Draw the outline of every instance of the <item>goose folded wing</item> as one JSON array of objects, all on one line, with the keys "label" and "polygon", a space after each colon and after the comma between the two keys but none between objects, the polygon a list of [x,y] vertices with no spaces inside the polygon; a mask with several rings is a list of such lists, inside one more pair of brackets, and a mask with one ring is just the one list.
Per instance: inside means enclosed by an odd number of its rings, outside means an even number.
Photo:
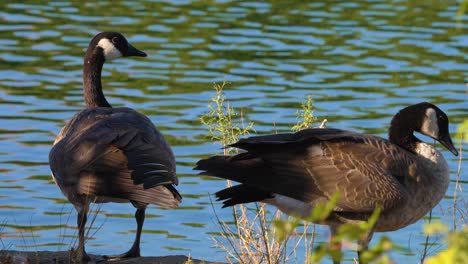
[{"label": "goose folded wing", "polygon": [[174,156],[169,146],[159,132],[145,116],[138,114],[139,115],[125,113],[115,113],[111,118],[102,120],[86,133],[80,137],[77,151],[87,157],[80,165],[82,170],[126,170],[130,171],[133,182],[136,185],[142,184],[145,189],[151,188],[160,185],[165,185],[178,184],[175,171]]},{"label": "goose folded wing", "polygon": [[299,131],[295,133],[287,133],[270,135],[249,137],[250,138],[241,139],[237,142],[229,146],[239,148],[256,153],[265,153],[275,149],[276,148],[299,148],[305,145],[317,143],[321,141],[336,140],[346,140],[346,138],[352,138],[361,135],[354,132],[345,130],[329,128],[312,128]]},{"label": "goose folded wing", "polygon": [[[388,141],[375,137],[361,137],[357,134],[340,133],[334,135],[319,133],[320,139],[313,136],[303,137],[296,141],[267,143],[263,142],[244,142],[242,148],[250,150],[245,154],[241,154],[230,159],[232,165],[230,178],[239,182],[306,202],[312,203],[326,201],[335,192],[339,192],[340,198],[335,211],[371,212],[378,206],[384,210],[392,208],[402,202],[408,194],[404,186],[405,179],[409,177],[407,168],[411,167],[408,156]],[[261,144],[261,149],[257,148],[257,144]]]},{"label": "goose folded wing", "polygon": [[408,168],[408,159],[403,155],[393,155],[383,149],[395,148],[386,141],[376,139],[379,143],[375,145],[350,142],[330,142],[322,143],[322,155],[315,155],[313,150],[309,149],[309,154],[295,162],[296,166],[303,168],[307,171],[308,176],[312,178],[314,186],[327,197],[338,191],[341,197],[337,205],[336,211],[369,212],[374,211],[376,207],[380,207],[384,210],[390,209],[401,204],[408,196],[407,190],[404,185],[405,179],[409,177],[404,168]]}]

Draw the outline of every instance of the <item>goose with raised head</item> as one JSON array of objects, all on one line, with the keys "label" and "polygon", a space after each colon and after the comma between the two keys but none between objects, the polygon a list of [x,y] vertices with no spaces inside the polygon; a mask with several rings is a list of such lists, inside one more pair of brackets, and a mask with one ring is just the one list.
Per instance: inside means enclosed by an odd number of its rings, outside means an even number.
[{"label": "goose with raised head", "polygon": [[107,258],[115,259],[140,256],[140,238],[147,205],[154,204],[164,208],[177,208],[182,199],[174,185],[178,184],[174,154],[169,145],[148,117],[130,108],[112,108],[104,96],[101,84],[101,74],[103,63],[121,57],[136,56],[145,57],[147,54],[131,46],[124,36],[115,32],[104,32],[98,34],[91,40],[84,59],[83,76],[83,89],[86,109],[76,114],[60,131],[49,154],[49,162],[53,178],[63,193],[74,206],[78,214],[77,220],[79,241],[76,257],[83,261],[90,259],[85,250],[85,227],[90,203],[121,202],[130,202],[136,209],[135,218],[138,225],[133,245],[128,252]]},{"label": "goose with raised head", "polygon": [[425,102],[409,106],[401,110],[393,117],[389,130],[389,140],[376,136],[338,129],[324,128],[307,129],[294,133],[259,136],[242,139],[230,146],[247,151],[233,156],[216,156],[200,160],[195,168],[203,174],[233,180],[241,184],[221,190],[215,194],[219,200],[223,201],[224,207],[245,203],[259,201],[276,206],[282,211],[288,214],[305,217],[310,215],[315,205],[326,203],[336,191],[341,197],[325,223],[330,226],[333,235],[339,225],[346,223],[353,223],[367,220],[374,210],[379,206],[382,210],[374,228],[365,238],[359,241],[358,254],[367,247],[374,231],[380,232],[397,230],[415,222],[426,214],[443,198],[449,183],[449,167],[442,155],[434,146],[423,142],[414,135],[415,131],[437,140],[453,154],[458,155],[449,134],[449,122],[446,114],[433,104]]}]

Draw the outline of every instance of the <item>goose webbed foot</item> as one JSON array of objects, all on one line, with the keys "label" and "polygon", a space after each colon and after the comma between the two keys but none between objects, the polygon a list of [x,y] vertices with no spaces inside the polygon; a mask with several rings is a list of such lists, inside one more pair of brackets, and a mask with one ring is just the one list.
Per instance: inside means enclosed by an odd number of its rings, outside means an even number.
[{"label": "goose webbed foot", "polygon": [[110,256],[104,255],[103,258],[108,261],[114,261],[123,259],[128,258],[133,258],[140,257],[140,251],[139,246],[133,246],[130,250],[124,253],[118,255],[114,255]]},{"label": "goose webbed foot", "polygon": [[85,252],[83,252],[81,257],[81,261],[84,263],[86,263],[90,261],[91,259],[91,257]]}]

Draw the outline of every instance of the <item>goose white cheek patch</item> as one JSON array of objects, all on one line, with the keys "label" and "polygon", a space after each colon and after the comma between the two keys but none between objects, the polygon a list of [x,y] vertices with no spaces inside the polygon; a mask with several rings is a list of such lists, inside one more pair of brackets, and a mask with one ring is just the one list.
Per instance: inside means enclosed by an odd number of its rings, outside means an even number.
[{"label": "goose white cheek patch", "polygon": [[103,49],[105,58],[107,60],[112,60],[117,58],[122,57],[122,53],[115,47],[109,39],[105,38],[99,41],[97,46],[101,47]]},{"label": "goose white cheek patch", "polygon": [[428,108],[426,111],[424,120],[421,128],[421,132],[426,135],[430,136],[434,138],[438,138],[439,132],[439,127],[438,127],[436,111],[432,108]]}]

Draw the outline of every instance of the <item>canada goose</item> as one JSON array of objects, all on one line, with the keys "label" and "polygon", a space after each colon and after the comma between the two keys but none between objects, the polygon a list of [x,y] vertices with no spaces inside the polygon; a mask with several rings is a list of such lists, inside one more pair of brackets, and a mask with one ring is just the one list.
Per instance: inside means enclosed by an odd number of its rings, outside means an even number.
[{"label": "canada goose", "polygon": [[285,213],[305,217],[309,216],[316,204],[326,203],[334,192],[340,192],[340,199],[325,223],[330,226],[333,236],[339,224],[365,221],[379,205],[382,210],[380,216],[374,228],[365,239],[359,241],[358,254],[367,247],[374,231],[379,232],[397,230],[415,222],[432,209],[444,196],[449,184],[449,168],[441,153],[433,146],[423,142],[413,135],[414,130],[428,136],[438,141],[454,154],[459,155],[450,138],[448,126],[449,122],[446,114],[433,104],[424,102],[401,109],[393,118],[389,130],[389,140],[374,136],[344,130],[327,128],[317,128],[307,129],[294,133],[259,136],[242,139],[230,146],[247,151],[233,156],[216,156],[199,161],[194,169],[204,171],[199,174],[209,175],[232,180],[241,184],[221,190],[215,194],[219,200],[223,200],[224,207],[250,202],[261,201],[275,206]]},{"label": "canada goose", "polygon": [[84,232],[90,202],[100,203],[109,202],[131,202],[136,209],[135,217],[137,224],[136,236],[132,247],[128,252],[107,258],[123,258],[140,256],[140,238],[147,204],[153,204],[166,208],[177,208],[182,198],[174,186],[178,184],[175,159],[170,147],[161,134],[155,127],[148,117],[130,108],[112,108],[104,96],[101,85],[101,73],[104,62],[122,57],[135,56],[146,57],[145,53],[133,47],[120,33],[112,32],[98,33],[91,41],[84,57],[83,78],[83,91],[86,104],[86,109],[76,114],[60,131],[49,154],[49,162],[54,181],[79,213],[77,219],[79,242],[77,257],[85,262],[90,259],[85,250],[84,243]]}]

